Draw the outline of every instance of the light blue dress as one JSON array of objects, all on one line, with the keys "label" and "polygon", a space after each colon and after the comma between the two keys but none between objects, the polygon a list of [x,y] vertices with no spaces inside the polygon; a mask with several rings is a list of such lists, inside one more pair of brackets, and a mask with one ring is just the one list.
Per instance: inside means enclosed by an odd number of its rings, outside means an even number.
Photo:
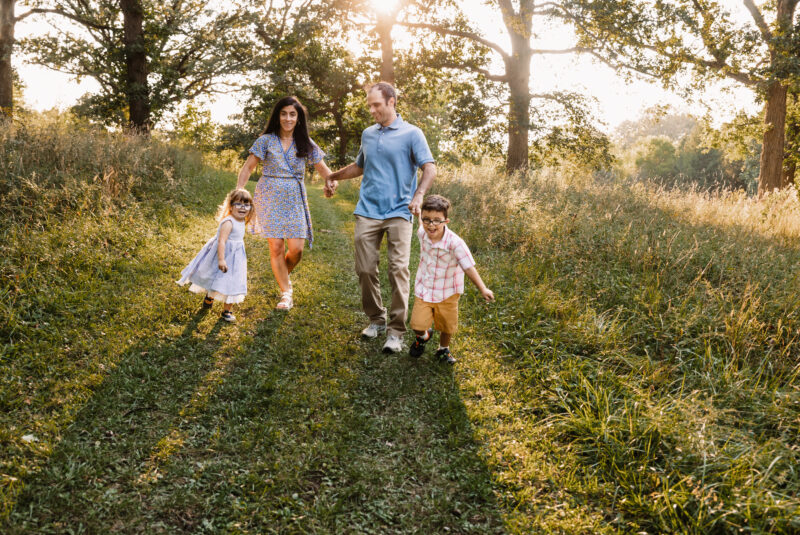
[{"label": "light blue dress", "polygon": [[[208,241],[196,256],[181,273],[182,277],[177,283],[182,286],[191,283],[189,290],[195,293],[205,293],[217,300],[227,303],[242,303],[247,292],[247,259],[243,239],[245,232],[245,223],[229,216],[222,220],[215,236]],[[218,266],[217,244],[221,226],[225,221],[232,221],[233,227],[225,245],[225,260],[228,267],[227,272],[222,272]]]}]

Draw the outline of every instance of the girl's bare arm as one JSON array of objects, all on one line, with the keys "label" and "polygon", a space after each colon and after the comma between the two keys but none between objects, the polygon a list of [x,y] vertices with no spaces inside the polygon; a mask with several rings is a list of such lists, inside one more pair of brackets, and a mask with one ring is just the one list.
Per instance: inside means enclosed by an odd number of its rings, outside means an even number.
[{"label": "girl's bare arm", "polygon": [[217,249],[218,263],[218,267],[224,274],[228,268],[225,259],[225,246],[228,238],[232,230],[233,225],[231,221],[226,221],[221,225],[219,233]]}]

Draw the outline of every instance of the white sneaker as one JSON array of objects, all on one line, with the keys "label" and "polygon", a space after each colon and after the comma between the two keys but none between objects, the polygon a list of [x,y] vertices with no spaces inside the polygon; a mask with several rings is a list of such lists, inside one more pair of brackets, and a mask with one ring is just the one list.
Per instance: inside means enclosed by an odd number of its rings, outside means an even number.
[{"label": "white sneaker", "polygon": [[403,347],[402,343],[402,339],[400,336],[389,334],[383,347],[383,353],[397,353],[402,351]]},{"label": "white sneaker", "polygon": [[372,323],[361,331],[362,336],[373,339],[377,337],[381,333],[385,332],[386,328],[385,324]]}]

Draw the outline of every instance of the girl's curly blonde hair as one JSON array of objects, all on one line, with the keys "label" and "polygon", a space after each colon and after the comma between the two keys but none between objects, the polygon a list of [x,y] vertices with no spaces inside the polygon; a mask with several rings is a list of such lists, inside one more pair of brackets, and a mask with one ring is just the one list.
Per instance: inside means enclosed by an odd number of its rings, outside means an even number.
[{"label": "girl's curly blonde hair", "polygon": [[245,202],[251,204],[251,208],[245,218],[245,224],[249,223],[254,215],[253,198],[249,191],[245,189],[238,188],[229,192],[222,204],[218,207],[218,211],[216,215],[216,219],[218,222],[231,214],[231,210],[233,202]]}]

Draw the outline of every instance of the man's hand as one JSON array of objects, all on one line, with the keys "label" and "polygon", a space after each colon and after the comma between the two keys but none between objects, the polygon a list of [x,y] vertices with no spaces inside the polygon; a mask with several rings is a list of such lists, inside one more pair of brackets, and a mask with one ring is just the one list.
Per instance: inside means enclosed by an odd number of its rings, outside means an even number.
[{"label": "man's hand", "polygon": [[423,201],[424,194],[419,191],[416,192],[411,202],[408,206],[410,213],[415,216],[419,216],[421,212],[420,208]]}]

